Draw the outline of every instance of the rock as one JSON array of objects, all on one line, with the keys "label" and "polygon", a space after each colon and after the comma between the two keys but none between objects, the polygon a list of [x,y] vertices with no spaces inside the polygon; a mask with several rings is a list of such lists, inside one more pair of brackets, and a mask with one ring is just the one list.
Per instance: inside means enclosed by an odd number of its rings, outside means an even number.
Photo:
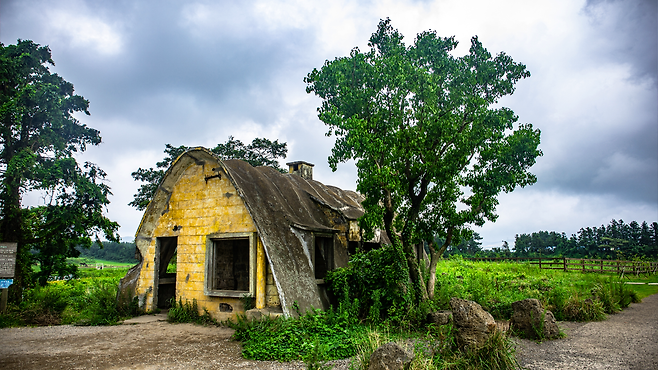
[{"label": "rock", "polygon": [[551,339],[559,336],[559,328],[551,311],[545,309],[539,300],[535,299],[526,299],[512,303],[513,313],[511,320],[511,328],[516,333],[530,339]]},{"label": "rock", "polygon": [[400,346],[394,343],[390,342],[379,347],[371,354],[369,364],[368,370],[403,370],[407,368],[412,359],[412,356]]},{"label": "rock", "polygon": [[448,310],[441,310],[443,311],[431,312],[427,314],[427,319],[426,319],[428,323],[432,323],[438,325],[445,325],[449,324],[452,320],[452,312]]},{"label": "rock", "polygon": [[480,305],[475,302],[452,297],[450,302],[454,326],[456,328],[455,339],[456,343],[459,348],[464,350],[480,348],[486,343],[490,336],[496,332],[496,324],[491,314],[482,309]]}]

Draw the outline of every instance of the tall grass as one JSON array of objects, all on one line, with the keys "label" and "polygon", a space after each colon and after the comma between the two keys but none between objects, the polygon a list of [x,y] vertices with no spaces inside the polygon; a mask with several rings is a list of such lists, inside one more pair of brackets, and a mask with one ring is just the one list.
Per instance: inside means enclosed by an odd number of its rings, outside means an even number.
[{"label": "tall grass", "polygon": [[105,269],[101,270],[84,271],[82,278],[63,281],[52,281],[42,288],[38,286],[25,291],[22,302],[17,305],[10,304],[5,314],[0,315],[0,327],[32,325],[36,326],[66,324],[87,325],[110,325],[115,324],[123,318],[138,314],[136,302],[132,302],[126,306],[118,306],[116,299],[119,279],[125,275],[127,269]]},{"label": "tall grass", "polygon": [[629,287],[614,277],[574,272],[565,272],[557,270],[541,270],[538,266],[525,263],[505,262],[498,263],[467,261],[457,257],[439,262],[437,269],[437,280],[435,298],[438,307],[448,309],[451,296],[475,301],[492,314],[496,319],[510,319],[512,314],[511,303],[525,298],[535,298],[541,301],[545,307],[553,312],[557,320],[584,321],[604,320],[606,314],[614,313],[634,302],[640,301],[638,295]]}]

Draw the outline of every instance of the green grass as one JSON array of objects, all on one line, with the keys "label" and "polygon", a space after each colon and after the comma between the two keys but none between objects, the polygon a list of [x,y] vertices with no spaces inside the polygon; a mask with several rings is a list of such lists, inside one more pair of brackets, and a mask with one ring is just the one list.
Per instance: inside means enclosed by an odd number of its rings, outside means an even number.
[{"label": "green grass", "polygon": [[236,329],[234,338],[241,341],[243,346],[243,356],[249,359],[286,361],[301,360],[305,362],[308,369],[324,369],[327,361],[351,357],[350,369],[361,370],[368,369],[371,355],[380,346],[389,342],[395,342],[411,353],[412,359],[408,369],[413,370],[438,369],[517,369],[518,365],[514,356],[514,346],[507,336],[499,332],[495,335],[480,349],[463,352],[454,347],[454,333],[451,325],[437,327],[432,325],[411,330],[404,330],[386,325],[370,325],[351,321],[333,311],[315,311],[295,319],[285,318],[266,318],[260,321],[247,321],[240,317],[237,322],[229,324]]},{"label": "green grass", "polygon": [[87,269],[83,266],[80,266],[81,263],[86,263],[89,267],[87,268],[95,268],[97,264],[103,264],[105,268],[110,268],[107,266],[116,267],[121,267],[119,268],[127,267],[131,267],[137,264],[137,261],[128,263],[124,262],[119,262],[106,260],[89,258],[83,257],[79,257],[77,258],[68,258],[67,261],[78,265],[80,269]]},{"label": "green grass", "polygon": [[566,272],[559,270],[542,270],[536,265],[513,262],[481,262],[467,261],[459,258],[440,261],[437,267],[436,304],[443,309],[448,309],[451,296],[476,301],[497,319],[509,319],[512,314],[511,303],[525,298],[535,298],[541,301],[547,309],[551,310],[558,320],[588,321],[605,319],[605,314],[617,312],[632,302],[638,302],[641,298],[635,286],[619,284],[619,277],[592,273]]},{"label": "green grass", "polygon": [[201,325],[220,325],[210,314],[207,309],[203,309],[204,313],[199,315],[199,308],[196,299],[191,302],[186,300],[184,304],[180,298],[178,302],[174,299],[171,300],[171,306],[167,314],[167,321],[173,323],[193,323]]},{"label": "green grass", "polygon": [[115,324],[122,319],[137,314],[137,308],[135,302],[126,307],[118,307],[116,300],[119,279],[127,273],[127,268],[110,269],[83,271],[81,278],[64,281],[56,281],[48,282],[46,286],[26,289],[23,300],[19,305],[9,304],[6,314],[0,315],[0,327],[19,326],[36,326],[66,324],[87,325],[110,325]]}]

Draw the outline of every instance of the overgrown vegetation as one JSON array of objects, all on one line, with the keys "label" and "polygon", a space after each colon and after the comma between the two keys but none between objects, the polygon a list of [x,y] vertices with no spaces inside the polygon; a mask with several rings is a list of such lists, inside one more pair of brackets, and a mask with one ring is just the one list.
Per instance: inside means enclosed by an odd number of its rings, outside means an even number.
[{"label": "overgrown vegetation", "polygon": [[462,352],[455,347],[451,325],[440,327],[431,325],[413,330],[390,327],[384,324],[365,324],[348,319],[342,314],[336,311],[314,311],[302,316],[297,319],[275,318],[266,318],[260,321],[247,321],[242,317],[230,325],[236,329],[235,338],[243,343],[243,356],[250,359],[287,361],[298,360],[305,361],[308,369],[324,369],[328,361],[351,357],[351,369],[368,369],[371,354],[380,346],[389,342],[396,342],[414,355],[409,369],[514,369],[518,367],[514,354],[514,348],[508,337],[500,332],[493,336],[485,346],[477,350]]},{"label": "overgrown vegetation", "polygon": [[584,274],[554,270],[541,270],[535,265],[520,263],[492,263],[467,261],[457,256],[439,264],[437,271],[436,303],[440,308],[447,309],[451,296],[476,301],[497,319],[509,319],[512,314],[511,302],[529,298],[535,298],[541,301],[545,307],[553,312],[557,320],[584,321],[604,320],[606,314],[614,313],[634,302],[638,302],[641,298],[627,285],[623,284],[615,277],[603,276],[596,274]]},{"label": "overgrown vegetation", "polygon": [[81,271],[83,278],[64,281],[52,281],[43,286],[38,286],[25,290],[23,299],[18,305],[10,303],[6,314],[0,314],[0,327],[21,326],[36,326],[66,324],[85,325],[112,325],[124,318],[139,314],[136,300],[131,301],[128,305],[118,306],[116,298],[119,279],[125,275],[127,269],[113,269]]},{"label": "overgrown vegetation", "polygon": [[327,276],[336,304],[333,310],[310,312],[295,319],[281,318],[250,322],[242,317],[230,325],[236,329],[235,338],[243,342],[243,356],[250,359],[287,361],[304,360],[308,369],[320,369],[330,360],[351,357],[351,367],[357,369],[367,369],[371,353],[382,344],[393,341],[405,347],[414,354],[410,369],[511,369],[518,368],[512,343],[504,333],[497,333],[484,347],[474,351],[461,351],[455,348],[452,325],[438,327],[424,322],[428,311],[448,308],[451,296],[477,301],[497,319],[509,319],[512,314],[511,302],[528,298],[537,298],[560,320],[590,321],[604,319],[607,314],[616,312],[641,298],[627,285],[623,284],[615,277],[540,269],[536,266],[522,263],[494,263],[466,261],[458,255],[441,262],[437,269],[437,281],[435,299],[429,302],[415,303],[404,261],[396,257],[402,249],[388,246],[370,252],[358,254],[351,260],[348,267],[335,270]]},{"label": "overgrown vegetation", "polygon": [[199,313],[199,308],[196,299],[191,302],[187,300],[184,302],[179,298],[178,302],[174,299],[171,300],[171,306],[167,314],[167,321],[174,323],[195,323],[201,325],[218,325],[220,324],[213,318],[205,307],[202,314]]}]

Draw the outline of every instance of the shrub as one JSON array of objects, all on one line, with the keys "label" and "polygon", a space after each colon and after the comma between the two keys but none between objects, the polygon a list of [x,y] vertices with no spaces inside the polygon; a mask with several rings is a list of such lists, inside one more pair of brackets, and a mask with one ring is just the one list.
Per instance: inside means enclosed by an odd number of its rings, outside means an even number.
[{"label": "shrub", "polygon": [[116,299],[119,279],[126,273],[126,269],[117,269],[115,270],[94,270],[93,277],[87,277],[63,281],[50,281],[43,287],[39,286],[26,290],[21,303],[9,305],[7,314],[0,315],[0,327],[28,325],[51,325],[66,324],[89,325],[110,325],[115,324],[124,318],[139,314],[135,299],[124,307],[118,306]]},{"label": "shrub", "polygon": [[249,321],[243,316],[238,316],[237,322],[228,322],[228,325],[235,329],[234,338],[243,343],[243,356],[248,359],[285,361],[302,360],[315,364],[328,360],[345,358],[353,356],[355,352],[354,338],[359,337],[359,332],[365,329],[361,326],[349,323],[339,314],[331,310],[326,312],[322,311],[310,311],[298,318],[274,318],[266,317],[261,320]]},{"label": "shrub", "polygon": [[350,261],[348,267],[337,269],[328,273],[325,279],[329,285],[329,291],[338,299],[338,311],[349,320],[366,319],[373,323],[388,319],[394,322],[399,322],[410,319],[408,315],[412,308],[413,294],[409,281],[409,275],[404,254],[400,247],[390,245],[364,253],[357,253]]}]

